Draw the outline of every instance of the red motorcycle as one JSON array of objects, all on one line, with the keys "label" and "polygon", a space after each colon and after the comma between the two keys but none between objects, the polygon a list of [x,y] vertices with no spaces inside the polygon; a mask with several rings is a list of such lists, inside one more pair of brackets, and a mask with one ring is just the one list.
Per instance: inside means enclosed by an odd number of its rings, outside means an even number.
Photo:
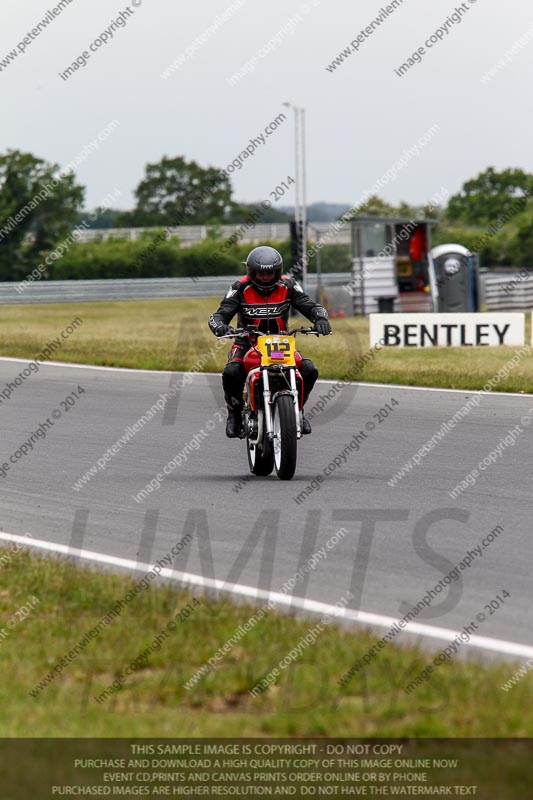
[{"label": "red motorcycle", "polygon": [[251,327],[244,329],[238,329],[222,338],[247,338],[252,345],[244,357],[246,380],[243,396],[244,406],[241,438],[246,438],[248,462],[251,473],[258,476],[268,476],[275,469],[280,480],[289,480],[294,476],[297,460],[297,441],[302,437],[301,429],[304,386],[299,367],[302,359],[296,348],[295,334],[320,335],[312,328],[296,328],[286,334],[263,334]]}]

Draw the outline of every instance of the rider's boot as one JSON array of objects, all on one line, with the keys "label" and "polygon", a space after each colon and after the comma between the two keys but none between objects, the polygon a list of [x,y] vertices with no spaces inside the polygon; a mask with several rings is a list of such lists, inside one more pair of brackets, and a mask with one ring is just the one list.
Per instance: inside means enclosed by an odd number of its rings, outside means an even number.
[{"label": "rider's boot", "polygon": [[226,426],[226,436],[229,438],[236,438],[240,437],[242,428],[242,412],[243,404],[227,394],[225,397],[228,412],[228,416]]},{"label": "rider's boot", "polygon": [[[318,373],[315,367],[310,373],[305,376],[304,383],[304,393],[301,414],[302,415],[301,422],[301,429],[302,435],[307,435],[312,433],[311,425],[308,419],[306,418],[304,408],[314,385],[318,377]],[[303,359],[302,365],[307,362]]]},{"label": "rider's boot", "polygon": [[308,419],[306,418],[304,408],[306,402],[307,402],[310,392],[305,386],[304,392],[303,403],[301,411],[301,429],[302,435],[307,435],[312,433],[312,428],[310,423]]}]

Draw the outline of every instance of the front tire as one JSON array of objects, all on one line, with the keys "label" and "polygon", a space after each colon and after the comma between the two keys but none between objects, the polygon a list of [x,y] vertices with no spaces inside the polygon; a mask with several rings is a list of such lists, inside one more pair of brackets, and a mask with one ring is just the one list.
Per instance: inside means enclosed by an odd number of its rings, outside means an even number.
[{"label": "front tire", "polygon": [[280,480],[291,480],[296,470],[297,454],[297,431],[293,397],[288,395],[279,395],[275,401],[273,415],[273,429],[275,436],[273,443],[274,466]]}]

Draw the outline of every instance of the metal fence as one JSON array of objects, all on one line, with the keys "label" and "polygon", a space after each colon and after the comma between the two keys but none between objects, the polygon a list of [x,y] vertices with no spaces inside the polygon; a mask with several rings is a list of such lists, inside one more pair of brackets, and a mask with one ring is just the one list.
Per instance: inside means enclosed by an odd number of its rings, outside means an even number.
[{"label": "metal fence", "polygon": [[[187,247],[207,240],[215,235],[219,238],[224,239],[239,231],[239,240],[243,242],[254,243],[265,241],[282,241],[290,238],[290,232],[289,225],[285,223],[257,224],[248,228],[244,228],[242,223],[233,225],[211,226],[200,225],[196,226],[177,226],[168,229],[170,238],[179,237],[181,247]],[[78,240],[83,243],[111,239],[133,241],[140,239],[144,234],[158,230],[153,228],[126,228],[94,229],[80,230]],[[308,239],[311,243],[315,243],[318,235],[328,234],[328,244],[350,244],[351,240],[350,226],[346,225],[338,231],[331,229],[329,223],[312,223],[308,230]]]}]

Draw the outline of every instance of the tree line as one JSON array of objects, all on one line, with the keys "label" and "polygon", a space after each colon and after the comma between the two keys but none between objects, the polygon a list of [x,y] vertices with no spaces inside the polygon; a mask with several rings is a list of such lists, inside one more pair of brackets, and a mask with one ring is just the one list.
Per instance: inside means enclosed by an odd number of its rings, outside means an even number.
[{"label": "tree line", "polygon": [[[19,281],[34,270],[46,278],[155,277],[198,274],[204,263],[209,262],[209,270],[199,274],[233,274],[246,246],[237,241],[221,254],[219,225],[238,224],[253,214],[256,206],[235,201],[230,180],[214,167],[204,167],[181,156],[170,158],[166,156],[156,163],[146,165],[145,172],[135,191],[135,207],[130,211],[101,207],[90,213],[84,210],[85,187],[79,184],[73,172],[61,173],[59,167],[29,153],[11,150],[0,156],[0,281]],[[491,166],[481,174],[465,182],[461,190],[449,199],[447,207],[437,211],[438,225],[435,232],[434,242],[456,241],[472,249],[478,243],[483,266],[531,266],[533,262],[533,175],[515,167],[498,171]],[[76,244],[72,232],[77,227],[141,227],[161,229],[183,223],[184,218],[189,224],[210,226],[210,241],[191,248],[180,249],[178,240],[161,238],[147,257],[146,252],[157,233],[151,232],[138,242],[100,242],[84,245]],[[424,209],[403,202],[395,207],[375,195],[360,210],[361,214],[418,217]],[[332,245],[322,250],[323,267],[326,271],[347,267],[348,249]],[[261,222],[289,222],[290,215],[270,207],[261,216]],[[288,242],[277,246],[284,250],[290,263]]]}]

